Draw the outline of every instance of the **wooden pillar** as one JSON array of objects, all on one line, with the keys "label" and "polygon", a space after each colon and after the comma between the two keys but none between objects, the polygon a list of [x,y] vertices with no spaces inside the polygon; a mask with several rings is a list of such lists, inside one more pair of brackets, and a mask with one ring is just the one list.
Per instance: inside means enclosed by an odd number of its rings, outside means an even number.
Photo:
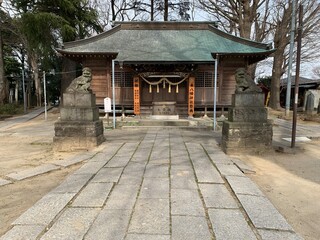
[{"label": "wooden pillar", "polygon": [[195,91],[195,77],[189,77],[188,88],[188,115],[189,117],[193,117],[194,113],[194,107]]},{"label": "wooden pillar", "polygon": [[139,115],[140,115],[140,80],[138,76],[135,76],[133,79],[133,87],[134,85],[133,89],[134,93],[133,92],[134,100],[134,114]]}]

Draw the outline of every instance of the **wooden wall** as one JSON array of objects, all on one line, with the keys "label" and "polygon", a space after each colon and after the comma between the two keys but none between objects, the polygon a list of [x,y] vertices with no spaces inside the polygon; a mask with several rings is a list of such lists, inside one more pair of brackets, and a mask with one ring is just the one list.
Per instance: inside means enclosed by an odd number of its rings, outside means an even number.
[{"label": "wooden wall", "polygon": [[[112,72],[111,59],[103,58],[87,58],[83,60],[83,66],[91,68],[93,76],[91,88],[96,95],[98,105],[102,105],[104,97],[108,97],[112,98],[112,81],[111,76]],[[217,96],[217,105],[224,106],[231,105],[231,96],[235,91],[235,79],[234,75],[237,68],[242,67],[246,67],[247,61],[243,58],[234,58],[221,59],[219,62],[218,69]],[[195,88],[195,107],[200,107],[209,106],[213,104],[214,87],[210,88]],[[115,87],[116,95],[116,105],[133,106],[133,90],[131,87],[125,88]],[[141,99],[147,101],[144,103],[152,103],[152,96],[156,93],[148,93],[149,89],[147,88],[141,91],[142,94]],[[199,67],[199,71],[214,71],[214,65],[204,65]],[[179,96],[183,96],[187,94],[186,89],[179,88]],[[118,66],[116,65],[115,71],[120,71]],[[130,70],[125,68],[121,71],[128,71]]]},{"label": "wooden wall", "polygon": [[235,77],[235,73],[238,68],[247,66],[247,62],[244,58],[234,57],[235,58],[222,59],[222,60],[219,65],[220,72],[220,76],[222,80],[220,84],[220,99],[219,104],[222,105],[231,105],[231,97],[235,92],[235,84],[236,86]]},{"label": "wooden wall", "polygon": [[94,93],[95,93],[96,97],[96,101],[99,105],[103,104],[104,98],[108,97],[112,98],[111,83],[111,60],[107,60],[106,58],[86,58],[83,62],[83,66],[85,67],[89,67],[92,71],[92,79],[91,88]]}]

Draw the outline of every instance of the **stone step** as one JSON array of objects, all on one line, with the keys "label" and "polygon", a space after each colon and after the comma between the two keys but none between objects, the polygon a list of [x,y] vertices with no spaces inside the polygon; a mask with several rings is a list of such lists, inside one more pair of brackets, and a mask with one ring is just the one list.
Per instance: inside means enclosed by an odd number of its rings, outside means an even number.
[{"label": "stone step", "polygon": [[139,125],[142,126],[189,126],[189,121],[187,120],[177,119],[179,120],[166,120],[148,119],[142,119],[139,121]]}]

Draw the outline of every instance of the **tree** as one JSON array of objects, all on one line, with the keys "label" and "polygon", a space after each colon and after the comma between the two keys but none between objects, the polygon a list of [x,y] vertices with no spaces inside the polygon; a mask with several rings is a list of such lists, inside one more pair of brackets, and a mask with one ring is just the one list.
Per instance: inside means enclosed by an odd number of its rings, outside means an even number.
[{"label": "tree", "polygon": [[32,69],[35,86],[37,101],[37,105],[41,105],[42,88],[40,82],[40,78],[39,74],[41,63],[47,61],[55,55],[54,47],[57,47],[59,42],[66,41],[70,41],[83,38],[91,35],[92,31],[103,31],[97,20],[98,16],[95,10],[91,8],[86,0],[61,0],[57,1],[49,0],[32,1],[26,0],[11,0],[11,3],[17,11],[15,20],[21,41],[27,52],[27,60]]},{"label": "tree", "polygon": [[[274,47],[277,49],[273,56],[274,61],[273,62],[272,74],[271,89],[270,102],[269,106],[274,109],[280,109],[280,77],[284,74],[288,64],[287,57],[288,57],[288,53],[287,49],[289,44],[291,27],[290,26],[291,20],[292,6],[292,2],[287,3],[280,1],[278,1],[275,7],[275,12],[272,14],[275,27],[273,35],[274,37]],[[310,58],[313,54],[310,54],[310,44],[314,49],[312,38],[315,34],[315,31],[318,31],[320,24],[320,3],[316,0],[302,0],[300,3],[304,5],[303,22],[303,31],[302,35],[304,43],[303,46],[304,50],[303,54],[302,59]],[[317,54],[319,53],[313,49],[311,51]],[[298,14],[298,11],[295,12]]]},{"label": "tree", "polygon": [[[219,25],[223,27],[226,32],[237,35],[244,38],[251,39],[256,41],[261,42],[265,41],[272,27],[273,26],[269,23],[270,13],[270,0],[244,0],[240,1],[230,0],[199,0],[200,7],[211,14],[214,20],[221,24]],[[253,64],[248,70],[248,71],[252,78],[255,78],[256,64]]]},{"label": "tree", "polygon": [[320,79],[320,65],[315,67],[314,66],[313,70],[312,70],[315,75]]},{"label": "tree", "polygon": [[[4,62],[3,49],[2,32],[2,28],[0,28],[0,104],[3,104],[7,98],[8,96],[8,84],[7,80],[5,76],[4,67]],[[4,14],[1,10],[0,15],[1,13],[1,20],[0,18],[1,25],[0,25],[1,27],[4,23],[2,19]],[[0,8],[2,4],[2,0],[0,0]]]}]

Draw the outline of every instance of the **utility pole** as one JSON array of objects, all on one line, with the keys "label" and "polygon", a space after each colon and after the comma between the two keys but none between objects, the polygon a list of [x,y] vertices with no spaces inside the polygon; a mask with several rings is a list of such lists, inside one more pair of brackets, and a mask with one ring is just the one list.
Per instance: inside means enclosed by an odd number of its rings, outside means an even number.
[{"label": "utility pole", "polygon": [[294,148],[295,146],[296,132],[297,112],[298,99],[299,87],[300,70],[301,54],[301,49],[303,22],[303,8],[302,4],[300,4],[299,9],[299,23],[297,41],[297,56],[296,67],[295,86],[295,93],[293,110],[293,114],[292,133],[291,144],[291,148]]},{"label": "utility pole", "polygon": [[45,113],[45,120],[47,120],[47,104],[46,89],[46,74],[44,70],[43,73],[43,79],[44,93],[44,99]]},{"label": "utility pole", "polygon": [[25,78],[24,74],[25,76],[24,67],[22,63],[22,83],[23,97],[24,109],[24,113],[28,112],[27,111],[27,104],[26,95],[25,82]]},{"label": "utility pole", "polygon": [[295,5],[296,0],[292,0],[292,10],[291,27],[290,40],[289,59],[287,77],[287,85],[286,98],[285,115],[288,116],[289,116],[290,110],[291,90],[291,79],[292,75],[291,73],[293,54],[294,44],[295,26],[295,13],[296,3]]}]

